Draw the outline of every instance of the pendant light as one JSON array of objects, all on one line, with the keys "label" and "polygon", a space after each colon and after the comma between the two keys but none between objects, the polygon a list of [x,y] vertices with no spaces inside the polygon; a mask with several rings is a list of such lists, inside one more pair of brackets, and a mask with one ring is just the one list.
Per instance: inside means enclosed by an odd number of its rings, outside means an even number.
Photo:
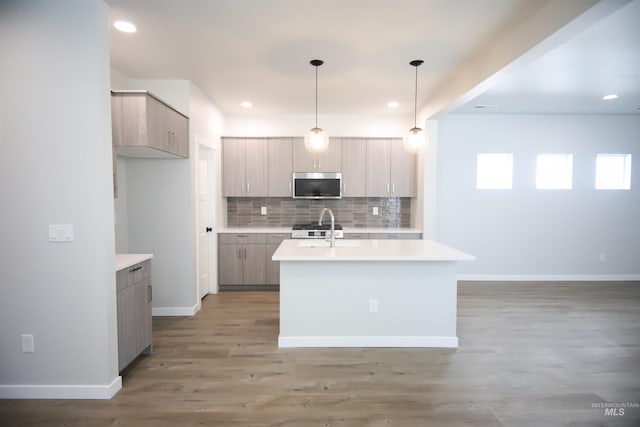
[{"label": "pendant light", "polygon": [[304,143],[307,150],[312,153],[321,153],[327,150],[329,145],[329,136],[325,131],[317,126],[318,85],[318,67],[322,65],[323,61],[318,59],[310,60],[310,64],[315,67],[315,127],[308,131],[304,138]]},{"label": "pendant light", "polygon": [[410,65],[415,67],[415,81],[414,104],[414,127],[410,129],[404,139],[404,146],[406,150],[413,153],[417,153],[425,148],[427,144],[427,139],[423,129],[417,127],[417,73],[418,67],[422,65],[425,61],[421,60],[412,60]]}]

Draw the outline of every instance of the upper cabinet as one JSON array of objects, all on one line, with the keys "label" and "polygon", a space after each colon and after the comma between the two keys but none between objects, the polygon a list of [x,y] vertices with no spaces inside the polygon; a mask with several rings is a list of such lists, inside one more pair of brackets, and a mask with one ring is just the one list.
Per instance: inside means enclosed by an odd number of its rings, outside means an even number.
[{"label": "upper cabinet", "polygon": [[267,138],[223,138],[223,197],[263,197],[269,195],[268,149]]},{"label": "upper cabinet", "polygon": [[329,146],[326,152],[316,154],[310,153],[305,147],[303,138],[293,138],[293,172],[342,172],[342,163],[341,158],[342,154],[341,147],[341,140],[337,138],[330,139]]},{"label": "upper cabinet", "polygon": [[292,168],[293,138],[268,138],[268,195],[271,197],[288,197],[292,196]]},{"label": "upper cabinet", "polygon": [[134,157],[163,158],[179,157],[189,158],[188,117],[179,112],[146,91],[112,91],[112,138],[118,154]]},{"label": "upper cabinet", "polygon": [[366,180],[367,184],[366,191],[366,197],[416,197],[416,155],[405,151],[401,139],[369,139],[366,144],[367,148],[366,157]]},{"label": "upper cabinet", "polygon": [[367,145],[363,139],[353,138],[343,138],[341,144],[342,156],[342,193],[343,197],[366,197],[366,157]]}]

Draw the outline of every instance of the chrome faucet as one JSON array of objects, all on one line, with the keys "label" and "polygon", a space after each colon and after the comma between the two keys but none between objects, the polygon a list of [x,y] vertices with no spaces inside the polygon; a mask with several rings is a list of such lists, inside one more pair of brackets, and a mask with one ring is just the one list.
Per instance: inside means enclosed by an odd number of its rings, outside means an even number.
[{"label": "chrome faucet", "polygon": [[324,207],[321,212],[319,218],[318,225],[321,226],[322,222],[325,212],[329,212],[331,220],[331,236],[330,247],[335,247],[335,218],[333,213],[331,209]]}]

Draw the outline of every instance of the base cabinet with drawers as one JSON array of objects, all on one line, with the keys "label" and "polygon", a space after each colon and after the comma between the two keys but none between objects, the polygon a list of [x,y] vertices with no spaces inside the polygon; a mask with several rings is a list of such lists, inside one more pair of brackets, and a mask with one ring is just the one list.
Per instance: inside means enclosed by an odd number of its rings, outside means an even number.
[{"label": "base cabinet with drawers", "polygon": [[219,259],[219,285],[224,286],[253,285],[262,285],[266,284],[266,247],[265,234],[259,233],[221,233],[219,236],[219,247],[218,251]]},{"label": "base cabinet with drawers", "polygon": [[119,371],[121,371],[142,353],[148,354],[152,353],[152,310],[151,303],[152,299],[151,270],[150,260],[116,271],[117,308],[118,342],[118,351]]}]

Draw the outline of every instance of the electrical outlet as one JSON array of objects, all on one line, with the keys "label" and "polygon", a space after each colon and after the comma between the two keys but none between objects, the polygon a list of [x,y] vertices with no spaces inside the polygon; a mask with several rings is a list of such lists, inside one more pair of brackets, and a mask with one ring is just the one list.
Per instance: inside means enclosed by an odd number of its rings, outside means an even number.
[{"label": "electrical outlet", "polygon": [[378,311],[378,300],[376,299],[370,299],[369,304],[369,312],[372,313],[377,313]]},{"label": "electrical outlet", "polygon": [[49,224],[49,242],[74,242],[74,232],[72,224]]},{"label": "electrical outlet", "polygon": [[34,336],[31,334],[23,334],[21,336],[22,352],[25,353],[33,353],[34,351]]},{"label": "electrical outlet", "polygon": [[261,209],[261,215],[267,215],[267,208],[266,206],[262,206]]},{"label": "electrical outlet", "polygon": [[375,216],[379,215],[379,208],[377,207],[373,207],[372,210],[372,214]]}]

